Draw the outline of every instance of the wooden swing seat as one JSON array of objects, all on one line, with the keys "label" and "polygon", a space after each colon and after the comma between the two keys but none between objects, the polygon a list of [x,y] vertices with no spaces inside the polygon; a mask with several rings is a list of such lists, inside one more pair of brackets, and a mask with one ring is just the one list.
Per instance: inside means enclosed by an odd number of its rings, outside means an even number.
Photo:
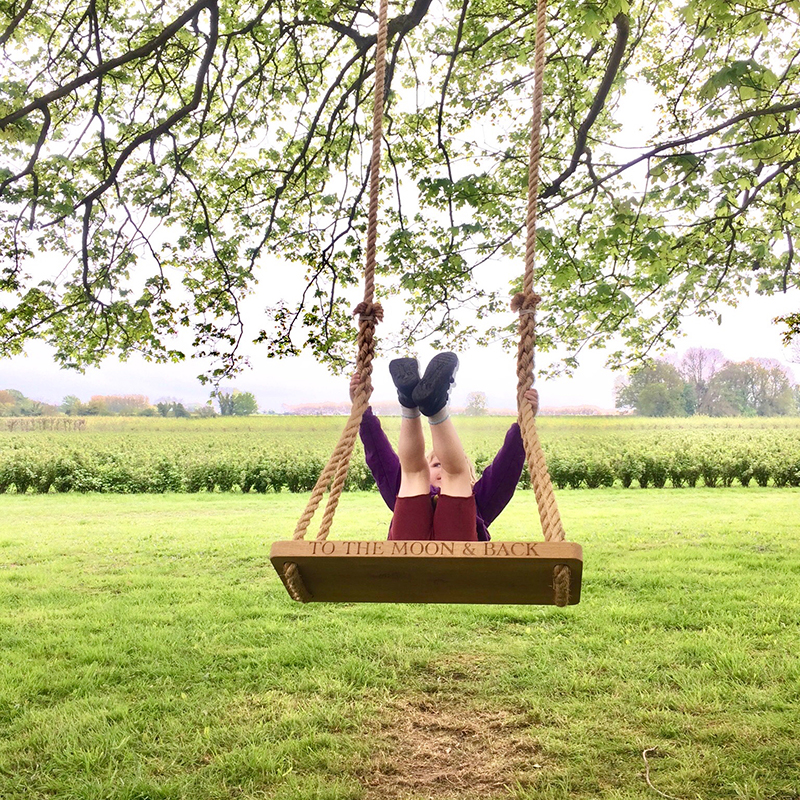
[{"label": "wooden swing seat", "polygon": [[553,569],[562,565],[570,568],[569,605],[580,601],[582,565],[582,546],[569,542],[542,542],[356,541],[313,541],[294,540],[274,542],[269,558],[292,598],[301,602],[347,602],[517,604],[554,605]]}]

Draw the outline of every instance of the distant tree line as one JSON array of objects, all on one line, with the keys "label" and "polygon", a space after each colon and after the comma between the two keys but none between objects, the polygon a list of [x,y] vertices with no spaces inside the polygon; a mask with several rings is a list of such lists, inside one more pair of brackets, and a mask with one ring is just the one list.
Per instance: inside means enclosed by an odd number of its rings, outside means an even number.
[{"label": "distant tree line", "polygon": [[22,392],[14,389],[0,390],[0,417],[32,417],[64,415],[71,417],[102,416],[197,417],[230,416],[246,416],[258,413],[258,402],[252,393],[235,390],[228,392],[214,392],[206,405],[187,408],[182,402],[170,399],[151,404],[148,397],[143,395],[95,395],[86,403],[74,395],[65,396],[60,405],[49,404],[27,398]]},{"label": "distant tree line", "polygon": [[672,417],[699,415],[715,417],[732,416],[785,416],[797,414],[800,407],[800,387],[794,384],[790,371],[776,360],[755,358],[742,362],[729,362],[720,351],[715,349],[691,348],[675,363],[661,358],[631,373],[629,377],[618,385],[616,393],[616,408],[643,416]]},{"label": "distant tree line", "polygon": [[52,415],[58,412],[58,407],[27,398],[22,392],[12,389],[0,390],[0,417],[28,417]]}]

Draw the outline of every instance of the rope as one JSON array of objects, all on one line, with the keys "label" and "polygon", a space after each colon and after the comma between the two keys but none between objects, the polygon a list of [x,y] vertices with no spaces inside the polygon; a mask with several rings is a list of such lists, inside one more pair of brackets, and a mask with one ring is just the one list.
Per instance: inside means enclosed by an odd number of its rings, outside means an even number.
[{"label": "rope", "polygon": [[310,602],[313,598],[305,586],[299,569],[296,563],[292,562],[287,562],[284,566],[284,574],[285,584],[289,593],[293,600],[300,602]]},{"label": "rope", "polygon": [[372,363],[374,356],[374,337],[376,324],[384,319],[381,305],[373,302],[380,178],[380,171],[388,17],[388,0],[380,0],[376,58],[372,137],[372,151],[369,172],[370,189],[363,302],[356,307],[353,314],[359,316],[358,347],[356,370],[361,379],[355,394],[349,419],[329,460],[319,477],[306,507],[297,524],[293,539],[303,539],[326,490],[330,487],[328,499],[317,536],[317,540],[327,539],[346,479],[353,448],[363,415],[368,406],[372,391]]},{"label": "rope", "polygon": [[[546,25],[546,0],[537,0],[536,38],[535,43],[533,113],[531,128],[526,226],[527,230],[523,290],[512,299],[511,308],[520,314],[517,368],[517,399],[520,425],[532,483],[536,497],[545,541],[564,541],[564,532],[552,485],[536,427],[533,411],[524,396],[534,382],[535,310],[541,299],[533,290],[534,279],[537,213],[541,148],[541,129],[543,98],[544,52]],[[557,566],[554,571],[554,589],[557,605],[563,604],[565,584],[567,595],[564,604],[568,603],[569,569],[565,566]]]},{"label": "rope", "polygon": [[[326,490],[330,486],[329,497],[317,537],[318,541],[327,539],[346,478],[353,447],[363,414],[368,406],[372,390],[371,382],[375,327],[383,315],[380,305],[373,302],[376,253],[384,95],[388,8],[388,0],[380,0],[376,59],[371,161],[369,174],[370,190],[364,289],[364,300],[353,312],[359,315],[357,370],[360,380],[354,398],[350,416],[334,452],[322,472],[294,532],[293,539],[303,539]],[[564,532],[530,404],[524,400],[524,394],[533,384],[535,329],[535,309],[541,299],[533,290],[543,94],[544,44],[546,21],[546,0],[537,0],[537,22],[535,46],[535,84],[529,169],[526,253],[523,291],[512,300],[512,308],[520,312],[520,339],[517,364],[518,386],[517,396],[520,425],[545,539],[550,542],[564,540]],[[557,565],[552,573],[555,605],[564,606],[569,602],[570,569],[564,565]],[[290,583],[299,598],[303,594],[302,583],[296,564],[288,565]]]},{"label": "rope", "polygon": [[374,294],[374,272],[376,257],[377,225],[380,185],[380,171],[385,83],[385,71],[388,19],[388,0],[380,0],[378,34],[377,38],[373,111],[372,148],[370,167],[370,191],[365,271],[364,303],[372,303]]}]

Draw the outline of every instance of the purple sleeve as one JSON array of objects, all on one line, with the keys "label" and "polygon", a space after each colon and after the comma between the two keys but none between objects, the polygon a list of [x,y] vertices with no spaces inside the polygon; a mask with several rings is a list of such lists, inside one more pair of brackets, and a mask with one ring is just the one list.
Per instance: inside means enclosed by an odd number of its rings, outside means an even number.
[{"label": "purple sleeve", "polygon": [[521,475],[525,460],[524,446],[519,425],[515,422],[507,433],[503,445],[491,464],[484,471],[481,477],[476,483],[473,490],[478,512],[487,526],[498,516],[508,503],[513,495]]},{"label": "purple sleeve", "polygon": [[369,407],[363,415],[360,427],[360,437],[364,447],[366,462],[376,482],[379,492],[387,505],[393,512],[400,483],[401,472],[399,458],[393,449],[379,421]]}]

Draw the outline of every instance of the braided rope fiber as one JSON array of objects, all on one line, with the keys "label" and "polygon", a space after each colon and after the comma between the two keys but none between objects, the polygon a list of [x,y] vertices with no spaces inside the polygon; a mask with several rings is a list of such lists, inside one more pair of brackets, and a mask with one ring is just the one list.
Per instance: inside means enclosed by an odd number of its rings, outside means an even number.
[{"label": "braided rope fiber", "polygon": [[364,300],[353,312],[359,316],[358,347],[356,368],[360,381],[355,393],[350,415],[338,443],[315,485],[307,505],[296,526],[293,539],[303,539],[325,492],[330,489],[328,499],[316,540],[327,540],[346,479],[352,453],[362,417],[368,406],[372,391],[372,363],[374,356],[374,337],[376,324],[384,318],[381,306],[374,302],[374,277],[376,258],[377,226],[380,183],[380,171],[388,17],[388,0],[380,1],[376,57],[371,159],[369,172],[370,190],[365,271],[364,276]]},{"label": "braided rope fiber", "polygon": [[[535,310],[541,299],[533,290],[534,281],[537,214],[541,149],[541,126],[544,88],[543,83],[545,56],[544,50],[546,27],[546,0],[537,0],[537,12],[535,44],[533,114],[531,128],[526,226],[527,231],[523,291],[512,299],[512,309],[520,313],[517,367],[517,400],[520,425],[532,484],[535,493],[545,541],[563,541],[565,535],[550,477],[536,427],[534,411],[523,396],[534,384]],[[555,604],[563,607],[569,603],[570,569],[564,565],[554,567],[553,585]]]},{"label": "braided rope fiber", "polygon": [[309,602],[312,598],[304,583],[299,569],[296,563],[292,562],[285,563],[284,574],[284,580],[288,591],[293,600],[300,602]]}]

